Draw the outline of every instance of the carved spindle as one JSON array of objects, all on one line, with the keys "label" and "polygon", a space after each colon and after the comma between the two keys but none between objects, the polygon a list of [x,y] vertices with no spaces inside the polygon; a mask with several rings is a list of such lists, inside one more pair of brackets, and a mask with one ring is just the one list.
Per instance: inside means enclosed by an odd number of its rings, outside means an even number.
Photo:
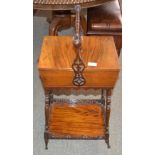
[{"label": "carved spindle", "polygon": [[44,135],[45,145],[45,149],[47,149],[48,141],[48,125],[49,113],[50,99],[50,94],[47,90],[47,92],[45,92],[45,130]]},{"label": "carved spindle", "polygon": [[81,57],[81,53],[80,55],[81,49],[81,42],[80,27],[80,13],[81,9],[80,5],[76,5],[78,6],[75,6],[76,15],[75,26],[75,34],[73,39],[73,43],[75,47],[76,53],[76,57],[74,61],[72,66],[74,73],[73,84],[77,86],[83,86],[86,82],[86,81],[83,75],[83,72],[85,68],[85,65]]},{"label": "carved spindle", "polygon": [[105,98],[104,93],[104,89],[101,89],[101,102],[103,106],[104,108],[105,106]]},{"label": "carved spindle", "polygon": [[50,93],[49,92],[45,92],[45,130],[48,130],[48,122],[49,112],[50,98]]},{"label": "carved spindle", "polygon": [[103,114],[104,126],[106,126],[106,119],[105,121],[106,116],[105,103],[105,90],[103,89],[101,89],[101,103],[103,106]]},{"label": "carved spindle", "polygon": [[110,148],[109,139],[109,122],[111,107],[110,109],[111,104],[111,100],[112,90],[111,89],[107,89],[106,92],[106,115],[105,119],[106,125],[106,129],[105,140],[107,144],[108,148]]},{"label": "carved spindle", "polygon": [[48,134],[45,130],[44,135],[45,147],[45,149],[48,149],[48,147],[49,135]]}]

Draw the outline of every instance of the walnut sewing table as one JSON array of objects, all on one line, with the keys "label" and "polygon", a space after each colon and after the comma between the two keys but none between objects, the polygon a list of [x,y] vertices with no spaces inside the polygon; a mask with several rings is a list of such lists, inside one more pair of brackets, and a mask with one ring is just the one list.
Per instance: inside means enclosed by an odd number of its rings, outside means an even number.
[{"label": "walnut sewing table", "polygon": [[[40,76],[45,93],[45,130],[44,135],[46,147],[47,149],[48,140],[51,139],[104,139],[108,147],[110,147],[109,142],[109,127],[110,107],[112,90],[117,80],[120,68],[118,60],[118,57],[113,37],[107,36],[83,36],[81,39],[82,44],[81,53],[81,57],[85,65],[85,69],[82,75],[86,78],[86,83],[81,86],[77,86],[73,84],[74,73],[72,68],[73,62],[76,56],[74,44],[73,46],[72,41],[72,37],[66,36],[45,36],[43,42],[40,56],[38,66]],[[53,97],[54,93],[53,92],[54,89],[63,89],[61,88],[68,89],[81,89],[79,88],[87,89],[91,88],[96,89],[101,89],[101,98],[98,100],[58,100]]]}]

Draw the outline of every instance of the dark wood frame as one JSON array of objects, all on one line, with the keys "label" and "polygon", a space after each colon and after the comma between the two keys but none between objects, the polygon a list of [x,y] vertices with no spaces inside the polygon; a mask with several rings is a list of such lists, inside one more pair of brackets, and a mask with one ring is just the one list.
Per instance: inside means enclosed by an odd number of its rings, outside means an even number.
[{"label": "dark wood frame", "polygon": [[[45,129],[44,133],[45,149],[48,149],[48,143],[49,139],[66,139],[87,140],[97,140],[104,139],[106,143],[108,148],[110,148],[109,139],[109,125],[110,113],[111,107],[110,109],[111,103],[112,88],[102,88],[101,91],[101,98],[100,100],[96,100],[98,103],[103,105],[103,114],[105,115],[102,117],[106,119],[103,119],[105,123],[105,128],[106,132],[104,137],[100,136],[101,137],[72,137],[68,136],[60,137],[56,137],[50,133],[48,131],[48,127],[49,113],[49,109],[52,103],[57,102],[53,97],[53,93],[52,89],[50,90],[45,90]],[[68,104],[72,104],[73,103],[71,102]],[[76,104],[75,101],[73,104]],[[90,100],[90,102],[92,101],[94,100]],[[60,100],[58,100],[59,103],[60,101]],[[63,99],[61,100],[63,102]],[[66,101],[65,99],[64,103]],[[92,104],[94,104],[93,102]]]}]

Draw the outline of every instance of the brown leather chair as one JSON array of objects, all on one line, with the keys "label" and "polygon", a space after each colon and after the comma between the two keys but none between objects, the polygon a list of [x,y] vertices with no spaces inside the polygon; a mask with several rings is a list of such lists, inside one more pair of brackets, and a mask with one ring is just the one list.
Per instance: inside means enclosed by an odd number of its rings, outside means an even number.
[{"label": "brown leather chair", "polygon": [[118,0],[113,0],[115,1],[108,2],[103,4],[103,5],[96,7],[92,8],[88,8],[87,19],[87,35],[112,35],[114,38],[115,43],[117,50],[119,56],[120,52],[120,51],[122,47],[122,29],[121,16],[121,12]]}]

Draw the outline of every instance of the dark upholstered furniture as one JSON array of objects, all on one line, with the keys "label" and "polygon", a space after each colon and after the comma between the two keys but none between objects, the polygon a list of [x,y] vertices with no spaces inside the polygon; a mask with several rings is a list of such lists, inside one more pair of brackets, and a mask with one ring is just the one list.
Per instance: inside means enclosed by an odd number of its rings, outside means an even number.
[{"label": "dark upholstered furniture", "polygon": [[122,47],[122,29],[121,16],[121,12],[118,0],[114,0],[114,1],[109,2],[97,7],[92,8],[88,8],[87,15],[87,35],[111,35],[114,37],[115,43],[117,50],[119,56],[120,52],[120,51]]}]

